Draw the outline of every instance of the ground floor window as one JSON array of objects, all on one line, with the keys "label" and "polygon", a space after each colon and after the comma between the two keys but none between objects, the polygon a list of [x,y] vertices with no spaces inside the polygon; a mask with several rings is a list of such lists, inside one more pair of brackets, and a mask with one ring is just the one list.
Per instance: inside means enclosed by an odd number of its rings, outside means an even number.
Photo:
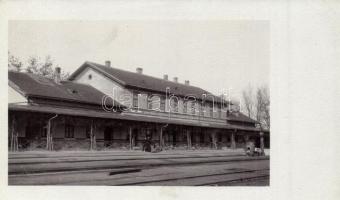
[{"label": "ground floor window", "polygon": [[45,138],[46,136],[47,138],[47,133],[48,127],[44,126],[41,133],[41,137]]},{"label": "ground floor window", "polygon": [[66,124],[65,127],[65,138],[74,138],[74,126],[70,124]]},{"label": "ground floor window", "polygon": [[200,132],[200,143],[204,143],[204,133],[202,132]]},{"label": "ground floor window", "polygon": [[88,127],[87,125],[85,130],[86,136],[86,138],[90,138],[91,132],[91,128],[89,124]]},{"label": "ground floor window", "polygon": [[217,133],[218,142],[222,142],[222,134],[221,133]]}]

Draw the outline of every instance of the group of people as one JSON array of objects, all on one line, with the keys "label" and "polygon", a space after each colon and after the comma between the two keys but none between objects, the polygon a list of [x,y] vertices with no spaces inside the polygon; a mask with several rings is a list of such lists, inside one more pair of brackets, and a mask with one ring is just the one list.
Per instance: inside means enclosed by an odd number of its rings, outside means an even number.
[{"label": "group of people", "polygon": [[151,135],[149,134],[147,134],[145,138],[145,141],[144,141],[142,150],[146,152],[151,152],[152,150],[151,146],[152,147]]},{"label": "group of people", "polygon": [[263,156],[265,155],[264,151],[260,148],[254,147],[256,146],[252,143],[250,144],[248,144],[246,148],[246,155],[249,156]]}]

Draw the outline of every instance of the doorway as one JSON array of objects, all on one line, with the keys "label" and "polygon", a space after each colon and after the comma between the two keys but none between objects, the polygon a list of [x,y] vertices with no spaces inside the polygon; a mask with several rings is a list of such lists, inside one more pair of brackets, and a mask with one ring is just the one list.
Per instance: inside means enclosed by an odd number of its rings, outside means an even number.
[{"label": "doorway", "polygon": [[177,133],[178,132],[174,131],[172,133],[172,140],[173,146],[176,146],[177,137]]},{"label": "doorway", "polygon": [[138,146],[137,145],[138,131],[139,130],[135,128],[135,129],[132,130],[132,139],[131,137],[132,147]]},{"label": "doorway", "polygon": [[104,146],[107,147],[111,145],[112,141],[112,127],[106,127],[104,130]]}]

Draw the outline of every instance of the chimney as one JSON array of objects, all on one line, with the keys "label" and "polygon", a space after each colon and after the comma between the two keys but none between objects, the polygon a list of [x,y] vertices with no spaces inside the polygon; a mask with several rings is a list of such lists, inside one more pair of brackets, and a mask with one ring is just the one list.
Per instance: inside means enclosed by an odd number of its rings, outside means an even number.
[{"label": "chimney", "polygon": [[168,75],[166,73],[164,76],[163,74],[163,79],[166,80],[168,80]]},{"label": "chimney", "polygon": [[174,77],[173,80],[174,82],[178,83],[178,77]]},{"label": "chimney", "polygon": [[105,66],[107,67],[111,67],[111,63],[108,59],[106,62],[105,60]]},{"label": "chimney", "polygon": [[185,85],[190,85],[190,84],[189,80],[185,80]]},{"label": "chimney", "polygon": [[143,72],[143,68],[136,68],[136,72],[139,74],[142,74]]},{"label": "chimney", "polygon": [[55,83],[60,84],[61,78],[60,73],[61,75],[61,68],[60,67],[56,67],[55,70],[54,79]]}]

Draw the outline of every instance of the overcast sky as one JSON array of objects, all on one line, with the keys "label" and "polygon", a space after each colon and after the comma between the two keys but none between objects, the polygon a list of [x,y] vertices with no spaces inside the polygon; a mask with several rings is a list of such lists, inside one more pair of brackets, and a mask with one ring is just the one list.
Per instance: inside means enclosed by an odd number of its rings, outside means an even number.
[{"label": "overcast sky", "polygon": [[160,21],[9,21],[9,51],[24,62],[31,56],[38,56],[43,59],[46,55],[50,55],[56,63],[66,71],[73,73],[85,60],[104,64],[105,60],[111,60],[111,66],[134,72],[136,67],[142,67],[145,74],[162,78],[164,74],[168,74],[171,80],[176,75],[181,83],[188,79],[191,84],[207,90],[217,95],[231,87],[234,98],[239,97],[242,90],[249,84],[256,86],[269,83],[270,62],[269,23],[265,21],[164,21]]}]

